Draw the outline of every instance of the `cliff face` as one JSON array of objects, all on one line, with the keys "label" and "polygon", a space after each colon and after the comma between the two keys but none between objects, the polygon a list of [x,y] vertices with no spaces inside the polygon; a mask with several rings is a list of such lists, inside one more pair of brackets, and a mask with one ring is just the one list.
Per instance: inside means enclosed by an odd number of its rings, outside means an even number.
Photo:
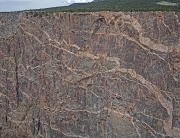
[{"label": "cliff face", "polygon": [[55,13],[48,16],[36,17],[32,17],[24,13],[13,13],[0,14],[0,119],[0,137],[5,138],[35,137],[42,138],[76,138],[80,137],[95,138],[119,138],[123,137],[132,138],[171,138],[180,138],[180,21],[180,13],[170,12],[132,12],[128,13],[118,12],[98,12],[96,13]]}]

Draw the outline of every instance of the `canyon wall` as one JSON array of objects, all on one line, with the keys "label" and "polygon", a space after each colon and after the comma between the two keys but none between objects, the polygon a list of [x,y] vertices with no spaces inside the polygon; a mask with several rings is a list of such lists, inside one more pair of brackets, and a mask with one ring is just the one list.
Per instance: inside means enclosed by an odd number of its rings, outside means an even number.
[{"label": "canyon wall", "polygon": [[172,12],[109,12],[75,13],[56,13],[35,17],[23,12],[16,13],[0,13],[0,137],[4,138],[110,138],[180,138],[180,13]]}]

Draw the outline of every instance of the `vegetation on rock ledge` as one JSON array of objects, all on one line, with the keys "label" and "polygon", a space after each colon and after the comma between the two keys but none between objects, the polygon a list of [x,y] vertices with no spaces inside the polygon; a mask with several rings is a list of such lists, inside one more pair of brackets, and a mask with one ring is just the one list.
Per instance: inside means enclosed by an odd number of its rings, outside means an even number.
[{"label": "vegetation on rock ledge", "polygon": [[177,6],[158,5],[157,3],[161,1],[162,0],[104,0],[102,1],[93,2],[89,3],[81,4],[76,4],[72,6],[57,7],[42,9],[37,10],[39,11],[52,12],[87,12],[104,11],[174,11],[179,12],[180,10],[180,0],[169,0],[165,2],[177,3]]}]

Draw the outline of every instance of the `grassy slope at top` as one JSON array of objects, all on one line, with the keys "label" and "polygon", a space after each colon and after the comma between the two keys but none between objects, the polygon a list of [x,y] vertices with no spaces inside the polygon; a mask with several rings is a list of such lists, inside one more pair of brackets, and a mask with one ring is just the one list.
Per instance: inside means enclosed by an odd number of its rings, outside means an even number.
[{"label": "grassy slope at top", "polygon": [[[105,1],[94,2],[83,4],[71,6],[60,7],[48,8],[44,9],[40,9],[40,11],[53,12],[87,12],[104,11],[174,11],[179,12],[180,10],[180,4],[177,6],[170,6],[158,5],[155,3],[162,1],[160,0],[103,0]],[[166,0],[167,2],[180,3],[180,0]]]}]

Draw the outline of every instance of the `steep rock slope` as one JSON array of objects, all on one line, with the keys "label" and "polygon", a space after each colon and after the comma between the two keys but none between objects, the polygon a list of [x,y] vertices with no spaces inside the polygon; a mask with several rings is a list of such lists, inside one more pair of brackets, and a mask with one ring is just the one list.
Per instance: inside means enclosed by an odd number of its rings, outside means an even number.
[{"label": "steep rock slope", "polygon": [[34,137],[43,138],[79,138],[83,137],[90,138],[120,138],[124,137],[131,138],[169,138],[171,137],[176,138],[180,137],[180,28],[180,13],[170,12],[128,12],[130,13],[116,12],[74,13],[55,13],[48,16],[34,17],[21,12],[19,13],[1,13],[0,16],[0,121],[0,137],[5,138]]}]

